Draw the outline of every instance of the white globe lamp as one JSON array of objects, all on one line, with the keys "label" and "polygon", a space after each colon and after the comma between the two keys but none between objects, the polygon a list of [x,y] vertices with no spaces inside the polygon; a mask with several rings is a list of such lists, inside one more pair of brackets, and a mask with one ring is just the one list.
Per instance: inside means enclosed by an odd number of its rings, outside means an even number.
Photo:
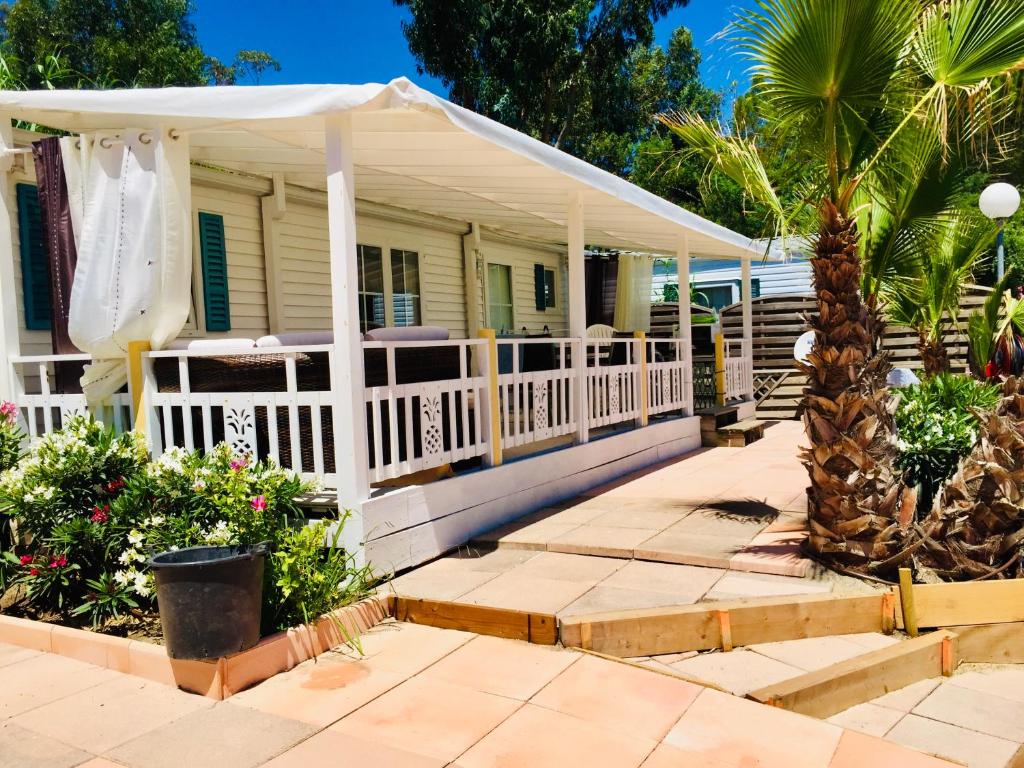
[{"label": "white globe lamp", "polygon": [[979,207],[985,216],[999,223],[1000,227],[997,240],[997,279],[1002,279],[1005,269],[1005,262],[1003,232],[1003,223],[1015,214],[1020,205],[1020,195],[1017,189],[1011,184],[1000,182],[989,185],[984,189],[979,198]]}]

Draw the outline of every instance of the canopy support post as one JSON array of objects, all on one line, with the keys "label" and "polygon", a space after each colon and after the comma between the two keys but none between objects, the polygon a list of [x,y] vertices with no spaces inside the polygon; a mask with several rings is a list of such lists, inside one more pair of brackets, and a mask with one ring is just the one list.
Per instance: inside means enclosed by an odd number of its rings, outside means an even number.
[{"label": "canopy support post", "polygon": [[338,543],[361,564],[365,560],[362,503],[369,497],[369,476],[364,387],[364,366],[357,297],[358,274],[357,261],[355,193],[351,119],[350,115],[331,115],[326,118],[325,138],[328,215],[334,345],[331,361],[331,389],[333,401],[333,423],[338,509],[351,511]]},{"label": "canopy support post", "polygon": [[576,442],[581,444],[589,441],[587,387],[586,304],[585,281],[585,241],[584,210],[581,193],[571,192],[567,202],[567,256],[569,337],[579,339],[578,346],[573,349],[572,358],[575,375],[574,409],[577,429]]},{"label": "canopy support post", "polygon": [[683,369],[685,398],[683,411],[686,416],[694,415],[693,392],[692,331],[690,289],[690,259],[688,235],[685,231],[680,231],[677,236],[676,250],[678,285],[679,328],[678,332],[684,357],[684,365]]},{"label": "canopy support post", "polygon": [[11,400],[15,394],[14,370],[9,358],[20,354],[19,322],[14,272],[14,252],[12,224],[17,214],[16,205],[10,174],[13,168],[13,155],[8,153],[15,148],[11,116],[6,113],[0,113],[0,174],[3,182],[0,186],[0,197],[5,213],[0,219],[0,322],[4,323],[0,336],[0,400]]},{"label": "canopy support post", "polygon": [[745,399],[753,400],[753,390],[752,371],[753,363],[752,356],[753,352],[752,341],[752,294],[751,259],[748,257],[741,260],[742,324],[742,354],[744,358],[744,375]]}]

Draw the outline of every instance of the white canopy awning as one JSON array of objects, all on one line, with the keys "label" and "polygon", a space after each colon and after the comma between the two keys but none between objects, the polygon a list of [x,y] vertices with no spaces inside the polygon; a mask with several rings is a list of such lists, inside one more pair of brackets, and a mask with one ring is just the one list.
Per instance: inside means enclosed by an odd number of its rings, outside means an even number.
[{"label": "white canopy awning", "polygon": [[446,101],[401,78],[386,85],[310,85],[14,92],[0,90],[0,110],[15,118],[77,133],[171,126],[170,130],[188,134],[192,161],[257,175],[282,174],[287,183],[321,189],[325,187],[324,116],[351,112],[357,196],[362,199],[488,226],[515,234],[551,242],[565,242],[569,196],[579,193],[585,210],[585,242],[604,247],[675,253],[681,232],[687,233],[691,256],[742,259],[763,258],[763,252],[751,239],[701,218],[626,181],[512,129]]}]

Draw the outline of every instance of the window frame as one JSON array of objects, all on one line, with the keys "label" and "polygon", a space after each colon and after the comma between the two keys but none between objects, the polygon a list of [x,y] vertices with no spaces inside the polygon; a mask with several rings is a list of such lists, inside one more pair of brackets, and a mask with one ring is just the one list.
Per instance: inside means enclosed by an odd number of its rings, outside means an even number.
[{"label": "window frame", "polygon": [[484,279],[486,292],[485,299],[485,327],[493,327],[494,332],[499,332],[503,329],[492,326],[491,319],[492,294],[490,283],[490,267],[495,265],[508,269],[510,305],[501,305],[510,307],[511,324],[505,333],[514,333],[517,325],[516,311],[515,280],[515,264],[501,259],[488,259],[485,266],[485,274]]},{"label": "window frame", "polygon": [[418,283],[419,325],[426,325],[426,310],[427,306],[425,284],[423,273],[424,256],[422,244],[387,231],[381,231],[381,236],[365,232],[357,232],[357,246],[380,248],[382,262],[385,327],[395,327],[394,296],[392,251],[400,251],[406,254],[415,254]]}]

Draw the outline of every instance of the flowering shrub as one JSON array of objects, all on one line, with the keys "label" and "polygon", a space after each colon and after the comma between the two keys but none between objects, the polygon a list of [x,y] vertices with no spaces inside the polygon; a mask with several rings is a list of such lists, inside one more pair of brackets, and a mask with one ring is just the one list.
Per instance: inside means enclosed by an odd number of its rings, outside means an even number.
[{"label": "flowering shrub", "polygon": [[[110,510],[131,477],[141,472],[149,459],[142,437],[134,434],[117,435],[89,417],[76,417],[62,430],[37,439],[19,464],[0,474],[0,511],[14,519],[27,544],[11,580],[23,584],[28,601],[41,609],[59,612],[93,613],[95,585],[110,582],[108,570],[110,552],[123,548],[129,530],[135,527],[137,510],[122,506],[120,516]],[[127,589],[113,590],[113,599],[106,601],[104,612],[91,616],[96,623],[136,604]]]},{"label": "flowering shrub", "polygon": [[992,410],[999,401],[999,388],[963,375],[939,374],[914,385],[899,390],[899,401],[895,415],[897,431],[898,466],[906,472],[908,482],[919,487],[918,508],[929,509],[933,499],[942,483],[954,473],[961,458],[968,454],[977,440],[977,419],[971,409]]},{"label": "flowering shrub", "polygon": [[266,630],[289,626],[364,595],[370,579],[369,569],[352,567],[351,558],[340,549],[324,548],[326,525],[303,527],[296,498],[309,487],[298,478],[273,464],[235,455],[227,444],[217,445],[208,455],[173,447],[151,462],[140,435],[115,435],[93,420],[79,417],[62,430],[39,439],[17,466],[0,474],[0,511],[12,516],[31,542],[17,555],[9,552],[0,557],[0,579],[22,583],[29,604],[56,613],[87,616],[97,626],[129,609],[154,609],[155,584],[145,564],[153,553],[193,546],[267,543],[273,553],[265,568],[263,617]]},{"label": "flowering shrub", "polygon": [[21,454],[21,448],[25,435],[17,424],[18,408],[13,402],[3,401],[0,405],[0,472],[6,471],[16,464]]}]

